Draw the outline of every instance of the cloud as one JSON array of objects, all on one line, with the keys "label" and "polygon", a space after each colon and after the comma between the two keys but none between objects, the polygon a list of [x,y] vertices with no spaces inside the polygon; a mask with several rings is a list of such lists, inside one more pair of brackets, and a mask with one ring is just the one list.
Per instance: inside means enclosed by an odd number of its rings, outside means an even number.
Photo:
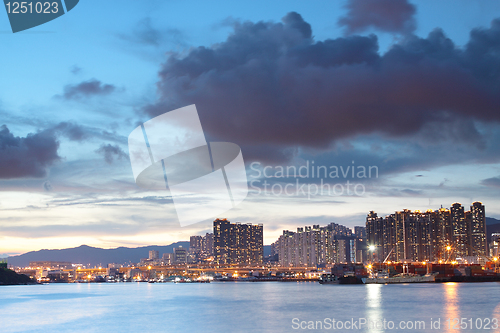
[{"label": "cloud", "polygon": [[52,131],[57,134],[67,137],[70,141],[81,141],[87,139],[89,135],[88,131],[83,127],[79,125],[69,122],[61,122],[52,128]]},{"label": "cloud", "polygon": [[345,26],[347,34],[359,33],[367,30],[371,28],[387,32],[407,34],[413,32],[416,28],[416,22],[414,16],[416,12],[416,8],[406,0],[349,0],[346,5],[347,15],[340,18],[338,22],[340,26]]},{"label": "cloud", "polygon": [[76,65],[75,65],[71,67],[70,72],[75,75],[77,75],[81,73],[82,72],[82,68]]},{"label": "cloud", "polygon": [[86,98],[99,95],[107,95],[115,91],[116,87],[110,84],[104,84],[100,81],[95,79],[90,79],[92,80],[85,81],[75,85],[66,85],[64,88],[63,98],[70,100],[71,99],[77,99]]},{"label": "cloud", "polygon": [[95,152],[103,155],[105,160],[107,164],[112,164],[115,159],[124,159],[128,158],[128,156],[118,145],[114,145],[108,144],[107,145],[103,144],[100,148],[95,151]]},{"label": "cloud", "polygon": [[5,125],[0,127],[0,179],[29,178],[44,178],[47,174],[47,168],[61,159],[58,154],[59,143],[54,135],[49,132],[30,133],[25,137],[17,137],[13,135]]},{"label": "cloud", "polygon": [[44,190],[48,192],[52,191],[53,188],[50,182],[49,181],[45,181],[43,184],[43,186]]},{"label": "cloud", "polygon": [[[440,153],[444,148],[428,149],[446,142],[473,146],[486,151],[491,144],[476,127],[478,122],[497,124],[500,120],[500,20],[493,21],[490,29],[473,29],[468,44],[459,49],[439,28],[424,38],[410,36],[383,54],[379,54],[377,36],[351,36],[321,41],[313,40],[310,27],[298,13],[288,13],[280,23],[268,22],[235,22],[227,40],[214,46],[193,48],[186,55],[170,54],[160,69],[158,86],[159,100],[142,110],[151,117],[190,104],[196,104],[208,139],[235,142],[242,147],[244,156],[250,150],[254,159],[284,161],[294,156],[299,148],[330,150],[336,142],[368,135],[378,135],[386,138],[415,140],[418,145],[415,149]],[[421,165],[426,161],[417,161]]]},{"label": "cloud", "polygon": [[487,186],[496,188],[500,188],[500,177],[494,177],[486,179],[485,179],[481,181],[481,184]]},{"label": "cloud", "polygon": [[75,141],[79,142],[92,139],[97,139],[103,141],[110,141],[118,143],[126,143],[127,141],[126,137],[120,135],[113,131],[112,132],[95,127],[91,127],[77,124],[72,122],[61,122],[57,124],[48,124],[44,123],[45,126],[50,127],[45,131],[51,133],[56,136],[61,137],[65,137],[71,141]]},{"label": "cloud", "polygon": [[117,34],[119,38],[125,41],[146,46],[159,47],[166,43],[170,43],[176,45],[187,46],[185,42],[186,38],[184,34],[181,30],[173,28],[159,29],[153,23],[151,17],[145,17],[136,23],[130,33],[124,34],[125,33]]}]

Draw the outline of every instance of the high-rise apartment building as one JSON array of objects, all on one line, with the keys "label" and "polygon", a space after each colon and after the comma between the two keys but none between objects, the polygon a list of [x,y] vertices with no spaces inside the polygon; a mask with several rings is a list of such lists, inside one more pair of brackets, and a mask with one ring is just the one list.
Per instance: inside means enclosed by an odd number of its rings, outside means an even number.
[{"label": "high-rise apartment building", "polygon": [[470,256],[470,225],[471,219],[470,213],[468,214],[465,213],[464,208],[460,203],[454,203],[450,209],[451,213],[452,233],[453,244],[454,250],[454,255],[458,257]]},{"label": "high-rise apartment building", "polygon": [[187,263],[188,253],[188,249],[181,246],[173,249],[173,260],[174,264],[180,264]]},{"label": "high-rise apartment building", "polygon": [[190,236],[190,252],[195,253],[199,253],[202,251],[202,247],[203,237],[201,236]]},{"label": "high-rise apartment building", "polygon": [[214,234],[212,233],[206,233],[202,240],[202,252],[206,257],[213,256],[214,254]]},{"label": "high-rise apartment building", "polygon": [[469,258],[473,256],[483,256],[487,254],[486,228],[484,206],[479,202],[474,202],[471,207],[470,211],[464,211],[464,207],[459,203],[454,203],[450,209],[441,208],[435,211],[429,210],[425,212],[405,210],[396,212],[383,218],[379,217],[373,211],[368,214],[366,220],[367,239],[370,250],[369,255],[372,260],[381,262],[385,260],[398,261],[433,261]]},{"label": "high-rise apartment building", "polygon": [[[302,227],[297,228],[296,233],[285,229],[283,233],[275,243],[273,243],[273,247],[278,254],[280,266],[293,266],[298,267],[303,266],[312,267],[323,264],[329,264],[339,262],[350,262],[355,259],[356,255],[351,254],[350,240],[355,239],[350,228],[335,223],[331,223],[323,228],[317,225]],[[362,251],[362,243],[358,244],[357,249]],[[361,258],[363,254],[359,253],[358,257]]]},{"label": "high-rise apartment building", "polygon": [[214,260],[217,265],[226,265],[237,264],[248,265],[261,264],[263,260],[263,224],[254,225],[250,224],[232,223],[226,219],[216,219],[214,222],[214,231],[213,235],[214,243]]},{"label": "high-rise apartment building", "polygon": [[154,250],[150,250],[152,251],[149,251],[149,260],[158,260],[159,258],[159,251]]},{"label": "high-rise apartment building", "polygon": [[354,234],[357,239],[360,239],[365,240],[366,238],[366,227],[360,226],[355,226],[354,229]]},{"label": "high-rise apartment building", "polygon": [[485,209],[484,205],[480,202],[474,202],[470,208],[471,218],[471,225],[470,229],[471,233],[471,238],[470,238],[472,254],[470,255],[475,255],[478,253],[482,253],[486,254],[487,252],[486,222]]}]

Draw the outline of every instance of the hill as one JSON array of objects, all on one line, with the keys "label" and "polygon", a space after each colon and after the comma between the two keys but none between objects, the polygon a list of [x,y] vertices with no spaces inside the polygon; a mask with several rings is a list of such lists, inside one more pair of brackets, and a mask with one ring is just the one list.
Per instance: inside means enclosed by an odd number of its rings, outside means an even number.
[{"label": "hill", "polygon": [[109,263],[115,263],[122,264],[131,262],[134,263],[140,262],[141,258],[147,258],[150,250],[158,250],[161,258],[163,253],[172,253],[174,248],[180,246],[189,248],[189,242],[181,241],[165,246],[148,246],[135,248],[121,247],[113,249],[104,249],[82,245],[78,247],[65,249],[32,251],[21,255],[8,257],[8,264],[14,266],[23,267],[28,266],[30,261],[65,261],[75,263],[80,263],[89,266],[105,266]]},{"label": "hill", "polygon": [[493,218],[486,217],[486,225],[487,237],[488,245],[492,240],[491,234],[494,233],[500,233],[500,220]]},{"label": "hill", "polygon": [[[104,249],[82,245],[78,247],[65,249],[32,251],[21,255],[8,257],[8,264],[17,267],[27,267],[31,261],[65,261],[73,263],[79,263],[90,267],[97,266],[101,266],[105,267],[109,263],[125,264],[126,263],[138,263],[143,258],[147,258],[150,250],[158,250],[160,257],[165,253],[173,253],[173,248],[181,246],[189,249],[189,242],[185,241],[181,241],[165,246],[148,246],[135,248],[121,247],[113,249]],[[271,247],[267,244],[264,248],[264,256],[270,255],[271,251]]]},{"label": "hill", "polygon": [[12,270],[0,267],[0,285],[22,285],[31,284],[36,283],[27,276],[22,274],[18,274]]},{"label": "hill", "polygon": [[496,224],[500,224],[500,220],[496,219],[497,218],[486,217],[486,225],[488,226]]}]

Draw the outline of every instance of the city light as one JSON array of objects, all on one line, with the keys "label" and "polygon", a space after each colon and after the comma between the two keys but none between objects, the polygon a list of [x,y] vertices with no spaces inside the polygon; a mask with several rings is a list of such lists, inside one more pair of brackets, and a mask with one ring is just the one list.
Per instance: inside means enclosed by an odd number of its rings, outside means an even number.
[{"label": "city light", "polygon": [[451,246],[447,246],[446,249],[448,251],[452,250],[451,249]]},{"label": "city light", "polygon": [[370,245],[369,248],[370,251],[374,251],[375,250],[375,246],[374,245]]}]

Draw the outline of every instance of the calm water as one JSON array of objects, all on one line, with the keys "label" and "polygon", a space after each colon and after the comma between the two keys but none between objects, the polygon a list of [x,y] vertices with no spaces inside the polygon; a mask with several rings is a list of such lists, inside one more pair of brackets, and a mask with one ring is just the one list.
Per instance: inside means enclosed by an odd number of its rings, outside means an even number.
[{"label": "calm water", "polygon": [[[0,286],[0,298],[1,332],[220,332],[290,332],[315,331],[356,332],[392,332],[390,329],[357,328],[351,329],[325,329],[331,318],[345,322],[364,318],[367,325],[377,323],[383,324],[383,320],[393,321],[396,327],[403,321],[425,321],[425,329],[401,330],[397,331],[430,332],[500,332],[500,329],[479,330],[475,327],[461,330],[447,328],[446,318],[472,318],[474,326],[478,317],[500,320],[500,283],[464,283],[396,285],[320,285],[316,283],[281,283],[277,282],[257,283],[238,283],[178,284],[121,283],[117,284],[56,284],[37,286]],[[297,329],[303,320],[302,326],[306,328],[307,321],[322,321],[326,326],[318,330]],[[430,329],[430,320],[442,319],[440,329]]]}]

